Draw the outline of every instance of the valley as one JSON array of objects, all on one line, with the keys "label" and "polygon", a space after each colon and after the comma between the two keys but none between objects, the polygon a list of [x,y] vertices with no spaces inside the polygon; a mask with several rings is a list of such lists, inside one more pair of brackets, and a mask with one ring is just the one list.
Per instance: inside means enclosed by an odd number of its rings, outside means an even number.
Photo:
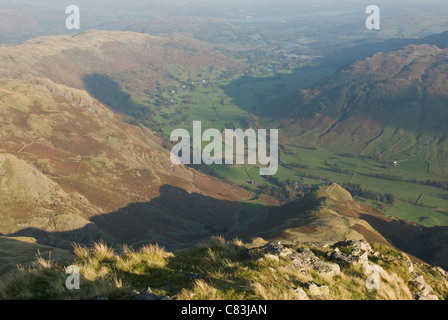
[{"label": "valley", "polygon": [[[448,133],[446,108],[448,100],[448,24],[442,13],[448,12],[446,5],[420,11],[387,7],[381,31],[370,33],[362,27],[365,17],[343,5],[335,11],[288,17],[286,4],[273,14],[262,5],[252,11],[243,5],[234,12],[218,12],[207,5],[194,6],[179,16],[165,16],[166,5],[158,2],[151,17],[135,12],[120,20],[119,8],[104,12],[92,6],[90,13],[101,13],[97,21],[90,16],[85,20],[88,30],[56,32],[58,23],[42,25],[43,9],[48,9],[47,19],[52,20],[59,7],[51,0],[30,15],[23,14],[25,25],[15,31],[0,30],[0,124],[0,278],[17,264],[32,265],[32,251],[54,252],[58,262],[73,259],[73,243],[92,247],[100,241],[113,247],[126,246],[136,250],[155,244],[176,252],[186,252],[211,237],[238,238],[248,246],[275,240],[295,247],[303,243],[335,243],[349,239],[366,241],[407,253],[411,261],[448,267]],[[267,130],[273,144],[278,133],[278,164],[273,175],[261,174],[272,163],[258,159],[230,165],[224,150],[227,140],[219,148],[223,160],[210,165],[198,160],[174,163],[169,151],[178,143],[169,136],[178,129],[192,137],[193,147],[181,152],[186,158],[207,146],[211,158],[210,145],[194,131],[199,122],[202,130],[214,129],[213,137],[239,129]],[[19,1],[0,13],[12,21],[25,2]],[[410,17],[416,22],[412,29],[404,29]],[[203,15],[187,16],[199,10]],[[252,150],[243,150],[249,158]]]},{"label": "valley", "polygon": [[[308,132],[303,129],[290,129],[284,126],[281,119],[272,120],[263,114],[264,110],[270,110],[271,105],[276,105],[278,98],[286,106],[291,100],[285,102],[284,97],[298,90],[306,90],[319,80],[335,71],[331,68],[302,68],[290,73],[286,72],[266,77],[239,77],[234,80],[217,80],[217,84],[209,80],[204,84],[199,79],[190,91],[171,95],[173,106],[160,108],[161,112],[154,119],[155,125],[166,138],[176,127],[191,130],[191,121],[198,120],[205,122],[206,126],[220,129],[233,128],[280,127],[280,170],[275,177],[279,180],[275,184],[259,175],[251,165],[228,166],[212,165],[204,170],[226,180],[249,189],[253,196],[257,191],[257,187],[247,181],[255,181],[258,186],[268,186],[283,192],[278,182],[285,183],[287,179],[300,181],[306,188],[326,181],[358,184],[376,192],[393,194],[400,200],[391,205],[370,199],[364,199],[369,203],[382,209],[392,216],[407,220],[414,221],[426,226],[446,225],[448,208],[447,192],[444,187],[446,180],[442,172],[445,161],[438,156],[429,159],[429,150],[436,150],[436,145],[426,143],[412,148],[411,137],[393,128],[384,130],[380,139],[373,140],[367,147],[358,148],[361,152],[357,156],[354,150],[342,147],[347,139],[356,138],[353,133],[348,132],[341,135],[340,146],[335,146],[335,139],[331,139],[331,151],[327,149],[328,144],[311,140],[312,131]],[[389,167],[386,162],[392,159],[399,161],[398,167]],[[422,202],[415,204],[421,194],[425,195]],[[319,134],[321,129],[314,127],[313,131]],[[282,110],[282,103],[275,108]],[[254,173],[248,177],[247,170]],[[211,104],[210,99],[218,102]]]}]

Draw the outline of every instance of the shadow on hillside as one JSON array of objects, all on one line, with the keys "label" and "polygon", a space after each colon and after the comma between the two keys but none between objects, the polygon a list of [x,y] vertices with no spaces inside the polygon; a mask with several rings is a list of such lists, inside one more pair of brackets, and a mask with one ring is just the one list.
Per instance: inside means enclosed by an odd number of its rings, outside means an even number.
[{"label": "shadow on hillside", "polygon": [[149,119],[150,114],[150,110],[146,107],[135,102],[130,95],[123,91],[119,85],[108,75],[100,73],[91,74],[85,75],[82,80],[86,88],[90,95],[112,110],[116,112],[137,118],[142,120]]},{"label": "shadow on hillside", "polygon": [[[182,189],[169,185],[165,185],[160,188],[160,196],[147,202],[131,204],[115,212],[93,216],[90,223],[82,228],[63,232],[49,232],[34,228],[26,228],[7,236],[28,236],[36,238],[38,243],[71,250],[73,243],[90,245],[101,239],[110,244],[127,244],[136,248],[147,243],[157,243],[170,251],[192,247],[198,243],[215,235],[221,235],[228,239],[239,238],[246,242],[255,237],[262,237],[266,239],[280,239],[285,229],[311,225],[316,223],[315,218],[311,213],[319,208],[319,199],[308,197],[276,207],[272,207],[213,198],[195,193],[189,193]],[[448,268],[448,227],[423,227],[396,220],[386,220],[367,214],[361,214],[360,218],[366,221],[380,233],[398,249],[407,252],[429,263]]]},{"label": "shadow on hillside", "polygon": [[79,229],[61,232],[49,232],[34,228],[25,228],[8,236],[30,236],[36,238],[40,243],[70,249],[73,242],[89,245],[102,238],[109,243],[124,243],[132,245],[150,243],[157,243],[169,249],[175,249],[190,246],[213,235],[225,235],[236,229],[241,230],[245,228],[245,224],[256,216],[254,212],[258,214],[268,211],[269,207],[253,204],[248,204],[212,198],[196,193],[190,193],[180,188],[169,185],[160,186],[160,196],[147,202],[133,203],[115,212],[97,215],[90,218],[91,223]]},{"label": "shadow on hillside", "polygon": [[418,225],[412,224],[396,219],[389,221],[368,215],[359,216],[366,221],[379,232],[393,245],[397,248],[414,256],[430,264],[440,266],[446,270],[448,269],[448,226],[432,227],[425,227]]},{"label": "shadow on hillside", "polygon": [[60,249],[35,243],[30,241],[26,241],[26,239],[18,239],[0,236],[0,278],[7,273],[11,271],[17,270],[17,265],[19,264],[25,268],[32,265],[36,260],[37,252],[42,257],[46,259],[50,257],[55,261],[62,263],[73,259],[74,255],[70,252]]},{"label": "shadow on hillside", "polygon": [[310,87],[310,86],[330,73],[318,68],[304,67],[294,69],[292,73],[286,73],[276,74],[267,77],[245,76],[239,77],[228,84],[221,86],[227,97],[229,97],[231,102],[247,112],[253,113],[256,116],[265,116],[273,118],[280,117],[290,110],[290,107],[297,96],[296,94],[298,90]]}]

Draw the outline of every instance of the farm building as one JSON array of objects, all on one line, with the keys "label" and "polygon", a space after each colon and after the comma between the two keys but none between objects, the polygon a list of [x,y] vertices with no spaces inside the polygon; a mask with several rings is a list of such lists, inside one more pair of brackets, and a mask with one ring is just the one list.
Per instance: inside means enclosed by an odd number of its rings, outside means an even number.
[{"label": "farm building", "polygon": [[388,161],[387,163],[389,166],[398,167],[398,161],[392,160]]}]

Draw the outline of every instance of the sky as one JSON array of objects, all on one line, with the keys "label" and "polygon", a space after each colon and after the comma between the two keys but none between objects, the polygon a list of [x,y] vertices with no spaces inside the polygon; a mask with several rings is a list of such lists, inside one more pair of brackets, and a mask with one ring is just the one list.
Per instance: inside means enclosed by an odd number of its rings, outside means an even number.
[{"label": "sky", "polygon": [[77,5],[83,10],[101,12],[110,14],[114,12],[118,14],[140,14],[154,17],[161,16],[219,16],[228,18],[249,15],[273,15],[296,16],[313,13],[318,14],[332,11],[336,12],[357,11],[372,4],[385,8],[404,8],[415,7],[428,10],[436,4],[448,6],[448,1],[444,0],[358,0],[125,0],[71,0],[66,3],[59,0],[0,0],[0,10],[12,10],[37,11],[46,9],[50,11],[57,10],[70,4]]},{"label": "sky", "polygon": [[379,6],[383,17],[393,17],[398,14],[423,15],[429,15],[448,16],[448,1],[444,0],[299,0],[125,0],[68,0],[67,2],[59,0],[0,0],[0,42],[21,41],[27,38],[42,35],[59,34],[64,32],[65,21],[67,17],[65,10],[68,5],[77,5],[80,9],[82,16],[82,26],[86,29],[109,29],[116,25],[118,30],[126,30],[127,26],[138,21],[150,21],[166,17],[209,17],[226,19],[231,22],[264,21],[284,21],[314,16],[322,19],[343,14],[351,14],[353,18],[360,20],[364,19],[366,7],[373,4]]}]

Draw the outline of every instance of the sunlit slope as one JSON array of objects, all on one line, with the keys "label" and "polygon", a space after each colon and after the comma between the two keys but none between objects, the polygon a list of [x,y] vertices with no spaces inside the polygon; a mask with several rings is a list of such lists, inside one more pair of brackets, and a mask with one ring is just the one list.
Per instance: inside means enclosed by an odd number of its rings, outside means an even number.
[{"label": "sunlit slope", "polygon": [[[0,232],[4,234],[16,233],[35,236],[47,243],[59,238],[58,245],[71,246],[71,241],[88,242],[100,238],[133,241],[149,240],[151,233],[165,232],[169,234],[178,229],[201,233],[210,231],[214,224],[233,223],[235,211],[230,209],[226,216],[212,205],[208,208],[202,205],[201,196],[214,198],[224,208],[237,208],[240,199],[245,197],[244,191],[181,165],[172,165],[169,150],[164,148],[160,140],[147,128],[128,124],[84,91],[56,84],[47,79],[35,78],[26,81],[17,80],[5,82],[0,86],[0,200]],[[107,219],[98,218],[92,223],[94,217],[114,212],[133,204],[134,218],[123,213],[114,215],[113,224]],[[204,215],[211,225],[196,224],[188,226],[185,222],[198,220],[198,215]],[[192,193],[196,194],[195,210],[186,207]],[[163,210],[164,203],[178,206],[170,210]],[[153,205],[148,202],[157,197],[159,202]],[[122,221],[126,222],[127,230],[122,230]]]},{"label": "sunlit slope", "polygon": [[374,156],[388,160],[418,160],[430,162],[430,172],[441,177],[446,177],[448,173],[447,153],[448,149],[447,105],[448,101],[448,50],[428,45],[410,45],[399,50],[386,53],[378,53],[369,58],[357,62],[318,83],[312,90],[302,90],[298,96],[285,99],[280,105],[284,105],[284,126],[289,129],[289,139],[291,143],[310,146],[318,146],[343,153]]}]

